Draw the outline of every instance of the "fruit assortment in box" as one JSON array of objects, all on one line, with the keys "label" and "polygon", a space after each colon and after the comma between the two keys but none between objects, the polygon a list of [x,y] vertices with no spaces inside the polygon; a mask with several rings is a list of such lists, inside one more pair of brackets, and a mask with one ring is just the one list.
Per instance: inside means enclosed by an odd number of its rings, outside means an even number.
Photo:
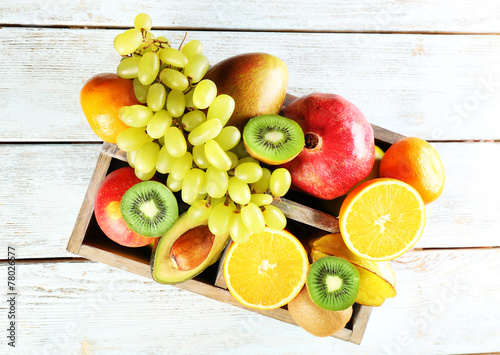
[{"label": "fruit assortment in box", "polygon": [[[342,330],[352,319],[354,305],[379,306],[387,299],[395,296],[395,274],[389,262],[410,249],[421,236],[425,223],[425,204],[434,201],[442,192],[445,178],[443,166],[437,152],[424,140],[411,137],[394,140],[393,145],[378,147],[373,127],[353,103],[336,94],[314,93],[298,98],[287,97],[288,71],[285,63],[273,55],[262,53],[241,54],[210,66],[201,42],[196,39],[181,43],[178,50],[164,37],[155,37],[151,31],[151,18],[143,13],[135,18],[134,27],[118,35],[113,46],[121,57],[115,74],[100,74],[88,79],[81,91],[81,106],[95,134],[118,149],[128,164],[106,174],[95,193],[93,211],[102,235],[125,248],[139,248],[151,245],[151,277],[161,284],[179,284],[191,280],[218,261],[224,285],[241,305],[263,311],[283,308],[305,330],[317,336],[331,336]],[[334,228],[326,228],[321,218],[329,219]]]}]

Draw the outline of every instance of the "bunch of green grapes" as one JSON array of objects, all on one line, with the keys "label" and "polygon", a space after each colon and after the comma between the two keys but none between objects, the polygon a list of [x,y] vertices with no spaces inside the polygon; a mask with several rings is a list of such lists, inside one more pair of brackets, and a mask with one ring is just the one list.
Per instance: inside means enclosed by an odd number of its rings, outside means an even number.
[{"label": "bunch of green grapes", "polygon": [[283,229],[287,221],[281,210],[272,205],[273,198],[285,195],[291,184],[290,172],[282,168],[271,171],[260,166],[259,161],[247,156],[239,156],[232,150],[240,143],[241,133],[235,126],[225,126],[235,109],[234,98],[224,94],[218,95],[215,82],[204,78],[209,66],[208,58],[203,54],[203,44],[197,40],[189,41],[178,50],[171,47],[168,39],[161,37],[155,38],[150,31],[152,22],[148,15],[139,13],[134,22],[135,28],[126,31],[115,38],[114,47],[123,57],[117,68],[117,73],[121,78],[133,79],[134,92],[141,105],[123,106],[119,112],[119,118],[130,127],[117,135],[117,146],[126,153],[129,165],[134,168],[138,179],[149,180],[157,172],[167,175],[166,185],[174,192],[180,191],[182,200],[191,206],[187,212],[194,221],[208,220],[209,229],[215,236],[229,232],[234,241],[241,243],[247,240],[251,233],[261,233],[266,225],[275,229]]}]

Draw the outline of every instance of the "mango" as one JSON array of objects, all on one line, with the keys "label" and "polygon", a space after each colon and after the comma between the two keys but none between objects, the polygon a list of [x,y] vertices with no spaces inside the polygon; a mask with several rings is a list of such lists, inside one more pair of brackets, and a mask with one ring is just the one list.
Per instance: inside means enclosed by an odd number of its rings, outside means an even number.
[{"label": "mango", "polygon": [[210,79],[217,85],[218,93],[230,95],[235,101],[235,109],[227,124],[235,126],[242,130],[248,120],[259,115],[270,114],[278,114],[285,98],[288,84],[288,69],[285,63],[275,56],[264,53],[247,53],[228,58],[212,66],[205,75],[205,79]]}]

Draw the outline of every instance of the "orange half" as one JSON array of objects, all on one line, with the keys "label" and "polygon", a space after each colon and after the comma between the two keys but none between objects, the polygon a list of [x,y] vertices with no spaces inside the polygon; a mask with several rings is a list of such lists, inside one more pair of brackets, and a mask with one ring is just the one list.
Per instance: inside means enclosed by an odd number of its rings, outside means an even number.
[{"label": "orange half", "polygon": [[385,178],[380,178],[365,182],[354,189],[343,202],[339,215],[339,224],[342,237],[346,245],[353,253],[362,258],[373,261],[384,261],[391,260],[401,255],[411,248],[419,239],[424,229],[426,216],[424,203],[418,192],[408,184],[395,179]]},{"label": "orange half", "polygon": [[300,241],[290,233],[285,230],[274,230],[267,227],[262,233],[252,234],[247,242],[242,244],[233,243],[228,250],[224,263],[224,274],[226,283],[231,294],[242,304],[249,307],[266,310],[278,308],[287,304],[299,293],[305,283],[309,264],[307,253]]}]

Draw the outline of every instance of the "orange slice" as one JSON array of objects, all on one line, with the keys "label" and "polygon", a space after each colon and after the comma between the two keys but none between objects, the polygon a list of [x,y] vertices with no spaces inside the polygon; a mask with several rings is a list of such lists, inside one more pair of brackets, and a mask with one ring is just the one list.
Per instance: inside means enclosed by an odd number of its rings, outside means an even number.
[{"label": "orange slice", "polygon": [[380,178],[365,182],[354,189],[343,202],[339,215],[339,224],[342,237],[346,245],[353,253],[362,258],[373,261],[382,261],[391,260],[401,255],[411,248],[419,239],[424,229],[426,212],[423,200],[417,191],[406,183],[395,179],[385,178]]},{"label": "orange slice", "polygon": [[224,274],[226,283],[231,294],[242,304],[249,307],[266,310],[278,308],[285,305],[299,293],[305,282],[309,264],[308,257],[304,247],[297,238],[285,230],[274,230],[267,227],[262,233],[252,234],[247,242],[242,244],[233,243],[228,250],[224,263]]}]

